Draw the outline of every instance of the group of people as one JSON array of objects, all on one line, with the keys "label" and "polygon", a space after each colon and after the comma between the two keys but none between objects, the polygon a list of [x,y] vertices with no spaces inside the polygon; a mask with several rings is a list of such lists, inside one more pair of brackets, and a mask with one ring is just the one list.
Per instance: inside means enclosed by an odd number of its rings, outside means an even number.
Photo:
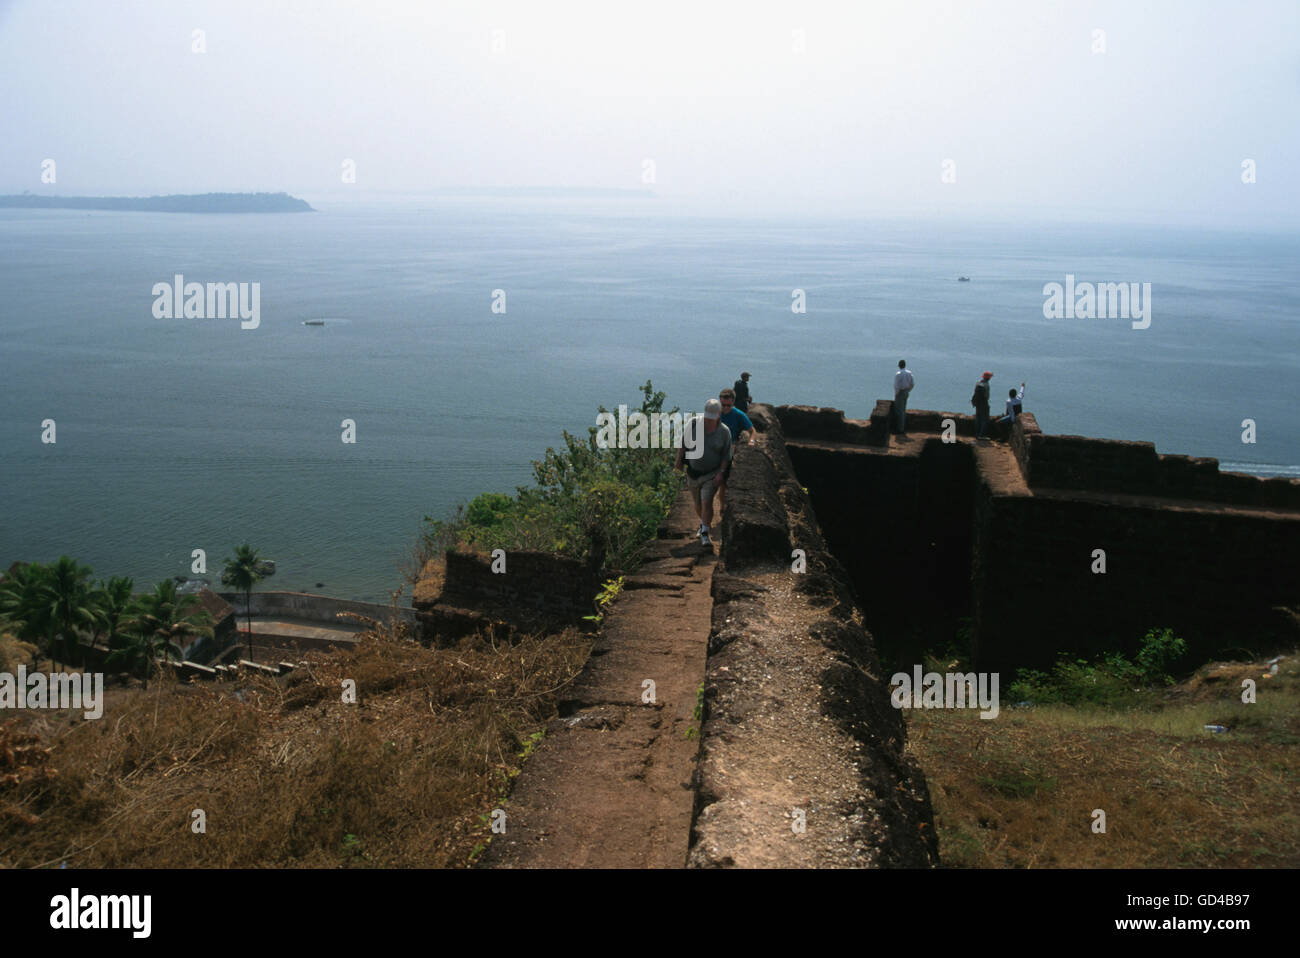
[{"label": "group of people", "polygon": [[[907,369],[905,360],[900,359],[897,372],[894,377],[894,432],[906,437],[906,410],[908,397],[915,385],[915,379],[911,371]],[[990,420],[990,400],[992,371],[985,371],[976,386],[970,401],[975,410],[976,428],[976,439],[984,439]],[[1020,389],[1010,388],[1006,402],[1004,415],[995,421],[998,425],[1014,423],[1022,411],[1026,385],[1023,381]]]},{"label": "group of people", "polygon": [[710,529],[714,515],[714,497],[718,499],[718,515],[725,507],[725,489],[732,467],[736,445],[740,442],[753,443],[754,427],[746,412],[752,400],[748,385],[751,373],[743,372],[732,388],[723,388],[716,397],[705,401],[703,416],[703,437],[694,437],[699,444],[699,456],[688,461],[684,445],[678,449],[675,470],[685,468],[692,501],[701,523],[697,535],[702,545],[711,547]]},{"label": "group of people", "polygon": [[[675,469],[685,469],[692,502],[701,522],[697,534],[701,545],[711,546],[710,532],[714,517],[714,500],[716,496],[719,517],[725,506],[726,486],[733,464],[736,445],[740,442],[753,443],[754,427],[747,414],[752,398],[748,384],[752,374],[745,371],[732,387],[720,390],[718,396],[705,401],[702,422],[703,435],[692,438],[698,443],[699,456],[687,459],[685,444],[678,448]],[[915,377],[900,358],[894,380],[893,427],[897,434],[906,436],[906,413],[908,398],[915,385]],[[990,423],[990,391],[993,372],[985,371],[976,386],[970,401],[975,410],[977,439],[983,439]],[[1026,385],[1022,382],[1020,390],[1010,389],[1003,416],[995,421],[999,424],[1012,424],[1022,411]]]},{"label": "group of people", "polygon": [[[977,438],[984,438],[990,418],[990,399],[992,372],[985,371],[976,386],[970,402],[976,409],[976,426]],[[1014,423],[1021,412],[1026,385],[1023,381],[1020,389],[1010,388],[1006,402],[1004,415],[995,421],[1000,425]]]}]

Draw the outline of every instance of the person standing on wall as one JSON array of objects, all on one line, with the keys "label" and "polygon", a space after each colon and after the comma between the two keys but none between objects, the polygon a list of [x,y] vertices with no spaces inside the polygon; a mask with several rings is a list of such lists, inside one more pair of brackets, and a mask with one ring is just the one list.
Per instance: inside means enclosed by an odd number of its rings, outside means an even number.
[{"label": "person standing on wall", "polygon": [[899,359],[898,370],[894,378],[894,401],[893,408],[895,423],[895,433],[906,437],[906,409],[909,395],[914,386],[914,378],[912,374],[906,367],[905,360]]},{"label": "person standing on wall", "polygon": [[740,379],[734,382],[735,404],[735,408],[744,413],[748,413],[748,408],[751,398],[748,384],[751,374],[747,371],[743,371]]},{"label": "person standing on wall", "polygon": [[981,379],[976,385],[971,400],[971,405],[975,408],[976,428],[976,439],[983,439],[989,422],[990,408],[990,381],[993,376],[993,372],[985,371]]}]

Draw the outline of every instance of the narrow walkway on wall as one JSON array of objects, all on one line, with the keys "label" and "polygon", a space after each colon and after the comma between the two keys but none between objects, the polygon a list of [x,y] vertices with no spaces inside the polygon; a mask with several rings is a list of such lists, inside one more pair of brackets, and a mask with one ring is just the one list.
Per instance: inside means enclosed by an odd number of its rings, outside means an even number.
[{"label": "narrow walkway on wall", "polygon": [[699,721],[694,715],[698,692],[704,680],[712,606],[711,587],[715,554],[696,540],[698,521],[684,491],[674,504],[667,523],[667,536],[650,543],[642,569],[625,581],[624,590],[605,617],[592,656],[521,775],[505,808],[505,832],[495,836],[481,863],[488,867],[567,868],[685,867],[695,793],[692,780],[699,746]]}]

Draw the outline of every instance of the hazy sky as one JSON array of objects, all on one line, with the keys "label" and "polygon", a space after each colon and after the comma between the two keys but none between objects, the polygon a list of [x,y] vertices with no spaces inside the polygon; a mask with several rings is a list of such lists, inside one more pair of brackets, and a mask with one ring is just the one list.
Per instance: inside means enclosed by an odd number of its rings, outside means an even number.
[{"label": "hazy sky", "polygon": [[[462,187],[642,187],[649,159],[660,202],[718,204],[763,211],[1059,216],[1287,229],[1300,221],[1300,1],[1015,2],[634,2],[366,0],[355,3],[284,0],[0,0],[0,192],[56,192],[64,195],[269,190],[311,197]],[[1242,184],[1242,161],[1255,161],[1257,183]],[[40,182],[45,158],[55,160],[56,183]],[[345,159],[355,161],[356,184],[341,182]],[[207,52],[193,52],[199,29]],[[942,182],[947,159],[956,182]]]}]

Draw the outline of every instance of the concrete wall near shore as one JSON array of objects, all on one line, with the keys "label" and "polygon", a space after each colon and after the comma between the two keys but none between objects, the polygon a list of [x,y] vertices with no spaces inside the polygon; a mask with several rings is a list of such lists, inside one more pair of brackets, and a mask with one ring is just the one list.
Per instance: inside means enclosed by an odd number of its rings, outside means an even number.
[{"label": "concrete wall near shore", "polygon": [[[338,624],[337,614],[343,611],[386,622],[392,613],[391,606],[340,599],[314,594],[278,591],[253,591],[250,601],[252,616],[268,618],[284,617],[304,619],[332,624]],[[244,594],[224,592],[218,594],[235,608],[237,617],[245,615]],[[400,619],[414,623],[416,615],[415,609],[399,607],[398,614]]]}]

